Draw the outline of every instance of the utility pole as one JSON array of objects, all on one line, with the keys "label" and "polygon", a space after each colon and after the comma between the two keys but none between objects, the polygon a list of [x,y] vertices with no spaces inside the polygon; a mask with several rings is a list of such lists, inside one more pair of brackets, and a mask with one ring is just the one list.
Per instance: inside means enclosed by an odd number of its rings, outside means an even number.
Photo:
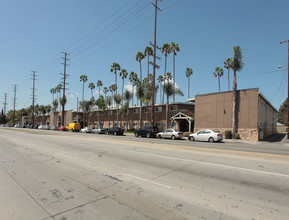
[{"label": "utility pole", "polygon": [[154,5],[155,9],[155,16],[154,33],[154,43],[153,48],[154,46],[153,57],[154,57],[153,62],[153,71],[152,88],[152,96],[151,113],[151,124],[154,125],[155,117],[155,111],[154,107],[155,103],[155,83],[156,67],[157,67],[156,62],[156,51],[157,47],[156,43],[156,39],[157,21],[157,12],[158,10],[162,11],[161,10],[157,5],[158,1],[162,1],[160,0],[155,0],[155,3],[151,3]]},{"label": "utility pole", "polygon": [[35,103],[35,89],[36,91],[35,87],[36,73],[37,72],[33,70],[30,72],[34,73],[32,75],[33,84],[32,93],[32,123],[34,126],[34,122],[35,116],[34,118]]},{"label": "utility pole", "polygon": [[16,101],[16,97],[17,85],[14,84],[14,91],[13,106],[13,113],[12,124],[14,124],[15,120],[15,111]]},{"label": "utility pole", "polygon": [[289,39],[287,40],[283,40],[285,41],[280,42],[280,44],[287,42],[288,44],[288,89],[287,102],[287,106],[288,104],[287,109],[287,139],[289,139]]},{"label": "utility pole", "polygon": [[5,93],[5,96],[4,100],[5,100],[3,104],[4,106],[4,115],[6,115],[6,108],[8,104],[7,101],[7,97],[8,93]]},{"label": "utility pole", "polygon": [[67,61],[70,59],[67,59],[67,55],[71,55],[65,52],[61,52],[64,54],[64,59],[63,57],[61,58],[65,60],[64,61],[64,63],[60,63],[64,65],[64,73],[62,74],[61,72],[61,75],[63,75],[63,92],[62,103],[62,114],[61,125],[64,126],[64,122],[65,110],[66,98],[65,94],[66,86],[67,82],[66,84],[66,79],[68,76],[66,73],[66,66],[70,66],[67,63]]}]

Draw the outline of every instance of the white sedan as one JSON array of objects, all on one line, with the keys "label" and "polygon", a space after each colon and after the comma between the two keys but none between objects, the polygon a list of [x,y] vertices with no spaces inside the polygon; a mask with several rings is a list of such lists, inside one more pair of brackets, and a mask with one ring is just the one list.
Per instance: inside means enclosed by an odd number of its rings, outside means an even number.
[{"label": "white sedan", "polygon": [[218,132],[220,131],[215,131],[207,129],[203,129],[205,130],[201,130],[196,133],[191,134],[188,136],[188,140],[191,141],[208,141],[212,143],[216,141],[222,141],[223,139],[222,133]]},{"label": "white sedan", "polygon": [[80,132],[83,133],[92,133],[92,129],[89,127],[85,127],[81,129]]},{"label": "white sedan", "polygon": [[172,129],[168,129],[164,130],[164,131],[157,134],[157,137],[161,139],[164,138],[170,138],[174,140],[175,139],[181,139],[183,136],[183,132],[179,132],[178,130]]}]

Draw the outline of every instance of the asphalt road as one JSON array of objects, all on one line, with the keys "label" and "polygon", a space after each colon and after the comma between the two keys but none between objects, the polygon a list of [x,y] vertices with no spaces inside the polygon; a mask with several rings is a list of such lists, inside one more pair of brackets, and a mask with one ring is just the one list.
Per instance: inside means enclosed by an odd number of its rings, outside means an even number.
[{"label": "asphalt road", "polygon": [[[132,136],[120,137],[101,135],[62,133],[50,131],[39,131],[20,129],[0,129],[0,219],[59,219],[63,220],[68,219],[231,219],[289,219],[289,158],[286,145],[279,145],[266,144],[226,143],[217,144],[199,143],[194,143],[183,140],[178,141],[138,138]],[[258,149],[251,152],[247,149],[251,148]]]}]

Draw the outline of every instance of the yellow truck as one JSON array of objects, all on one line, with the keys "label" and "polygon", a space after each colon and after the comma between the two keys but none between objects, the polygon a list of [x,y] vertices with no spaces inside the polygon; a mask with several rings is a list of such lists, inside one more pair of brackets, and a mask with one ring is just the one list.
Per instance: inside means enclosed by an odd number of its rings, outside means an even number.
[{"label": "yellow truck", "polygon": [[80,123],[68,123],[70,124],[66,127],[68,131],[77,132],[79,132],[81,128],[81,127]]}]

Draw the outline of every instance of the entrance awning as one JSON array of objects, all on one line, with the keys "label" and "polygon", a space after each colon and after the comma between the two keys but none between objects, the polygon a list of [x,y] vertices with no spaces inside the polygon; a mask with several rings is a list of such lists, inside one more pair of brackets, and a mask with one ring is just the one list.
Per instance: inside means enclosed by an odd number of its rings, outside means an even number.
[{"label": "entrance awning", "polygon": [[170,119],[172,122],[178,120],[187,120],[189,124],[189,132],[191,132],[191,124],[194,119],[193,118],[193,117],[188,116],[185,114],[181,112],[178,113],[170,118]]}]

